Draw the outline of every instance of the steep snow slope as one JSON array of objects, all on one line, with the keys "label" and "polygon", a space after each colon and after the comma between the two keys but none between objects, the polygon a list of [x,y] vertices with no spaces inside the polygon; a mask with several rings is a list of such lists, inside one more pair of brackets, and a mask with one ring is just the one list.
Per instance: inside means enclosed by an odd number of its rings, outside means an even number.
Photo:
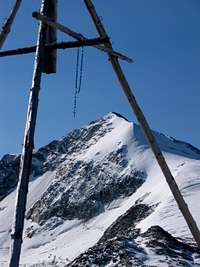
[{"label": "steep snow slope", "polygon": [[[79,130],[74,131],[59,141],[54,141],[47,146],[35,152],[33,161],[34,165],[29,186],[29,193],[27,209],[27,215],[21,263],[31,265],[35,263],[50,262],[59,262],[59,267],[74,259],[90,247],[94,246],[108,228],[112,224],[132,207],[137,204],[153,207],[151,212],[135,222],[134,226],[139,229],[145,234],[147,229],[152,226],[158,225],[171,234],[188,242],[192,242],[192,238],[171,194],[160,170],[156,163],[153,155],[147,145],[141,129],[137,125],[132,123],[115,113],[109,113],[108,115]],[[192,146],[155,132],[154,134],[163,152],[175,178],[200,228],[200,217],[198,197],[200,190],[200,151]],[[1,192],[1,196],[7,196],[0,203],[0,263],[7,262],[8,258],[9,236],[12,222],[15,194],[15,190],[9,194],[16,182],[12,182]],[[9,180],[9,174],[5,172],[8,168],[10,174],[13,165],[9,162],[10,169],[6,162],[0,162],[0,182]],[[151,256],[143,261],[149,264]]]}]

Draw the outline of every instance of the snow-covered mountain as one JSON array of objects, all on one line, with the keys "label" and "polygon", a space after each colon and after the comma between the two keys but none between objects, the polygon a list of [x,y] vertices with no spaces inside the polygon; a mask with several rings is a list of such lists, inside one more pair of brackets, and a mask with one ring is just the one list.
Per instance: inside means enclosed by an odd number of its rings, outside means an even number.
[{"label": "snow-covered mountain", "polygon": [[[200,266],[200,258],[190,233],[150,149],[147,144],[139,126],[128,121],[120,115],[115,113],[110,113],[104,117],[91,123],[83,128],[75,130],[60,140],[52,142],[48,145],[34,152],[32,172],[30,182],[21,262],[22,266],[61,266],[86,266],[90,267],[133,266]],[[200,195],[200,150],[187,143],[179,141],[173,138],[154,132],[155,137],[163,152],[174,176],[191,211],[200,227],[200,207],[198,195]],[[5,155],[0,162],[0,266],[6,266],[9,255],[10,232],[12,223],[20,155]]]}]

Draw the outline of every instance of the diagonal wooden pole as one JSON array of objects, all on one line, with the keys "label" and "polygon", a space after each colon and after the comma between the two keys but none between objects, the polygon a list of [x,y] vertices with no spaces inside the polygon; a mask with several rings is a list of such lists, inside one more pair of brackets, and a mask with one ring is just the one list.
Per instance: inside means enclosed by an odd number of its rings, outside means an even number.
[{"label": "diagonal wooden pole", "polygon": [[[117,58],[110,53],[108,53],[109,58],[115,72],[123,90],[130,104],[130,105],[134,112],[140,125],[143,130],[147,140],[160,167],[165,177],[170,189],[185,220],[192,234],[194,239],[196,242],[199,249],[200,249],[200,233],[197,225],[183,197],[173,176],[158,145],[154,137],[146,119],[134,96],[128,83],[121,67]],[[84,0],[86,6],[91,16],[97,30],[101,38],[106,38],[107,34],[91,0]],[[104,45],[111,50],[113,49],[110,42]]]},{"label": "diagonal wooden pole", "polygon": [[[40,88],[45,47],[45,39],[46,25],[40,22],[39,26],[37,46],[35,60],[33,76],[32,83],[32,87],[30,91],[29,104],[28,108],[26,125],[24,137],[24,141],[20,164],[19,182],[17,187],[16,206],[12,231],[11,236],[11,254],[10,258],[9,267],[18,267],[20,258],[22,240],[24,224],[24,220],[26,208],[26,202],[27,198],[29,177],[31,169],[32,156],[32,152],[34,147],[34,136],[36,121],[38,105],[38,100]],[[48,0],[42,0],[41,9],[42,14]]]},{"label": "diagonal wooden pole", "polygon": [[2,30],[0,34],[0,49],[1,49],[11,29],[11,27],[16,16],[18,10],[21,4],[22,0],[16,0],[13,8],[11,11],[11,12],[8,18],[4,24],[2,28]]}]

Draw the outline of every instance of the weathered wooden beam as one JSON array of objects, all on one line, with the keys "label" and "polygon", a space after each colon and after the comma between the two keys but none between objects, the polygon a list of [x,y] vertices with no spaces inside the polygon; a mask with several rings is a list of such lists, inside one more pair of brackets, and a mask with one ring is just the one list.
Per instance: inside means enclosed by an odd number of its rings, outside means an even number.
[{"label": "weathered wooden beam", "polygon": [[[45,30],[46,24],[40,23],[39,25],[37,47],[33,75],[32,83],[32,87],[30,91],[29,103],[28,108],[26,125],[25,129],[24,138],[23,148],[21,156],[19,178],[17,189],[16,204],[13,226],[11,236],[11,246],[9,267],[18,267],[20,258],[24,224],[24,219],[25,215],[27,198],[29,178],[31,169],[32,158],[32,154],[34,146],[34,135],[36,123],[37,114],[38,106],[38,102],[42,72],[43,64],[45,49]],[[41,8],[41,12],[42,12],[48,0],[42,0]]]},{"label": "weathered wooden beam", "polygon": [[[33,12],[32,16],[38,20],[43,22],[50,26],[59,30],[78,40],[81,40],[88,39],[82,35],[83,34],[78,33],[63,25],[59,23],[53,21],[47,17],[37,12]],[[122,60],[124,60],[130,63],[134,62],[133,61],[132,59],[120,53],[103,46],[98,45],[94,45],[94,47],[104,52],[112,54],[112,56],[116,57]]]},{"label": "weathered wooden beam", "polygon": [[18,10],[21,4],[22,0],[16,0],[13,8],[11,11],[11,12],[8,18],[4,24],[2,28],[2,30],[0,34],[0,49],[1,49],[11,29],[11,27],[16,16]]},{"label": "weathered wooden beam", "polygon": [[[52,48],[45,49],[45,54],[43,66],[43,72],[47,74],[56,73],[56,65],[57,51],[55,48],[51,47]],[[49,0],[42,14],[48,17],[53,21],[56,22],[57,18],[57,0]],[[46,38],[45,43],[46,45],[54,43],[56,43],[57,39],[57,35],[56,34],[57,30],[54,28],[47,25],[46,30]]]},{"label": "weathered wooden beam", "polygon": [[[63,42],[53,44],[45,45],[45,49],[63,49],[79,47],[84,46],[93,46],[97,44],[102,44],[106,42],[110,39],[106,38],[95,38],[93,39],[87,39],[75,41]],[[19,55],[27,54],[35,52],[37,46],[29,46],[31,47],[17,48],[19,49],[8,50],[0,52],[0,57],[4,57],[8,56]]]},{"label": "weathered wooden beam", "polygon": [[[170,189],[181,212],[190,230],[193,237],[196,242],[199,249],[200,249],[200,233],[197,225],[183,197],[173,176],[166,162],[162,152],[154,137],[150,127],[142,111],[137,102],[135,97],[132,92],[117,58],[113,57],[111,53],[108,53],[109,58],[115,72],[123,90],[129,102],[131,107],[135,114],[141,127],[143,130],[147,140],[158,163],[168,184]],[[103,25],[100,19],[97,14],[96,10],[91,0],[84,0],[86,6],[92,18],[94,24],[101,38],[106,38],[107,34]],[[110,42],[104,45],[111,50],[113,49]]]}]

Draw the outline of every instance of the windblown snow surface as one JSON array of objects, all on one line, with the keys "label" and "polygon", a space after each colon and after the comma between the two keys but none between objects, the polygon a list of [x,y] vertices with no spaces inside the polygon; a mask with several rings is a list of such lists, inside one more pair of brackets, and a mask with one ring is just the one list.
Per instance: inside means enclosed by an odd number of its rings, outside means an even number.
[{"label": "windblown snow surface", "polygon": [[[69,135],[36,152],[35,165],[38,169],[47,165],[42,171],[32,172],[29,187],[27,210],[21,259],[21,266],[65,266],[92,247],[103,237],[104,232],[135,205],[141,203],[153,208],[152,212],[142,218],[135,223],[135,230],[140,229],[141,234],[146,232],[152,226],[158,225],[174,237],[188,244],[195,245],[193,240],[186,224],[178,208],[151,151],[146,142],[141,129],[138,125],[128,121],[116,113],[110,113],[104,117],[79,130],[72,132],[69,140]],[[199,227],[200,227],[200,151],[187,143],[179,141],[154,131],[155,137],[161,148],[177,183]],[[11,188],[9,192],[0,202],[0,266],[8,266],[10,235],[14,210],[16,190]],[[162,261],[158,261],[158,257],[146,244],[140,237],[134,241],[145,251],[145,259],[143,256],[143,266],[179,266],[179,265],[168,265],[165,260],[167,258],[162,256]],[[89,201],[88,211],[92,206],[92,211],[84,217],[84,213],[79,216],[79,211],[89,198],[86,199],[85,194],[89,196],[102,192],[101,188],[108,185],[110,192],[117,182],[119,186],[107,200],[103,201],[93,197],[94,208]],[[199,259],[194,253],[192,260],[180,266],[199,266]],[[124,266],[111,261],[103,265],[88,264],[82,266]],[[137,186],[130,186],[128,180],[134,175]],[[45,160],[36,156],[39,151]],[[70,150],[70,142],[77,144]],[[63,206],[66,210],[65,213],[61,211]],[[68,210],[65,203],[70,203]],[[121,192],[119,188],[125,188]]]}]

